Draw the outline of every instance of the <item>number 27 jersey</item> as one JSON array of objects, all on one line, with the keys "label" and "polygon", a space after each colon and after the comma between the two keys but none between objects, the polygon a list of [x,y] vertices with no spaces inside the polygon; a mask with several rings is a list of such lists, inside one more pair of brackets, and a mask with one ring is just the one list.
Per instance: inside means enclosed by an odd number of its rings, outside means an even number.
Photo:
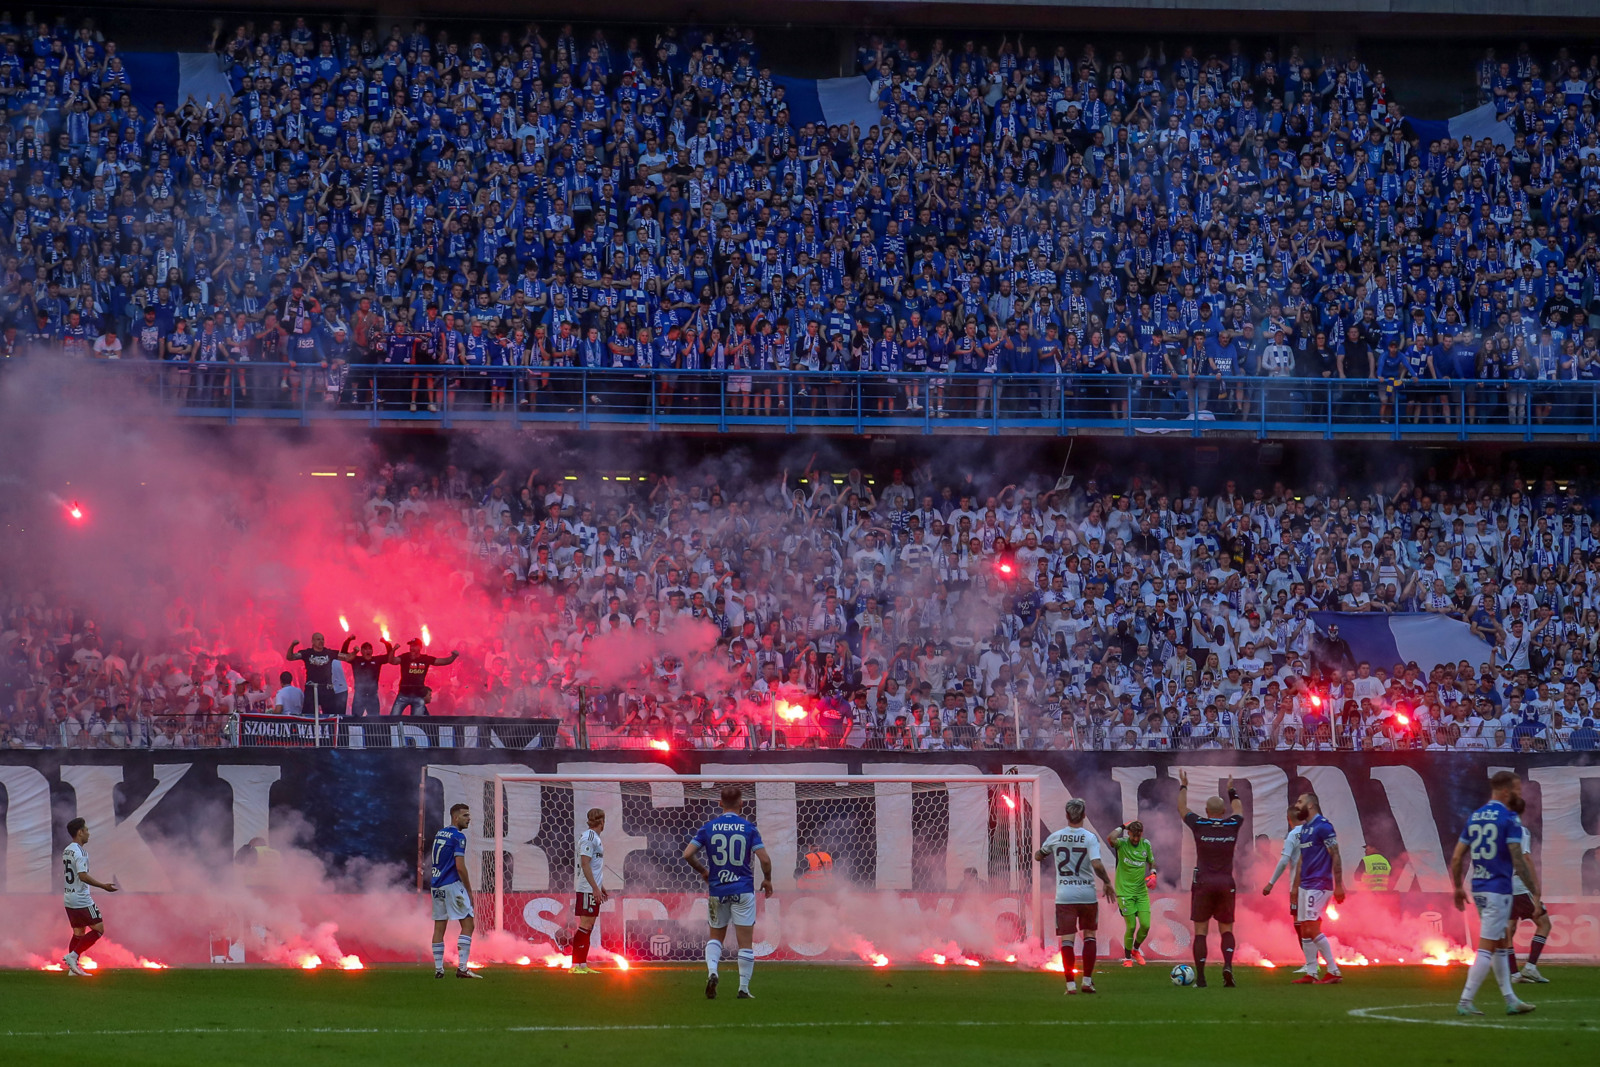
[{"label": "number 27 jersey", "polygon": [[708,891],[711,896],[719,898],[730,897],[754,892],[752,860],[756,851],[764,847],[760,834],[754,824],[738,815],[725,813],[704,824],[692,839],[703,851],[710,876]]},{"label": "number 27 jersey", "polygon": [[1067,827],[1053,833],[1043,841],[1042,850],[1054,860],[1057,880],[1056,904],[1088,904],[1097,901],[1094,862],[1101,859],[1101,846],[1098,837],[1085,827]]}]

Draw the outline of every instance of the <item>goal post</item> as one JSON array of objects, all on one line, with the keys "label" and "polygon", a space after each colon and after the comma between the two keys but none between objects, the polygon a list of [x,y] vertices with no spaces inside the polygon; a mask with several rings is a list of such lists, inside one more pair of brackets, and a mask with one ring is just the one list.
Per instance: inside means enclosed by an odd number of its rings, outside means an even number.
[{"label": "goal post", "polygon": [[479,872],[493,929],[533,943],[563,944],[570,934],[576,887],[576,845],[592,808],[605,812],[605,886],[610,896],[600,918],[602,944],[636,959],[698,959],[703,945],[705,887],[681,856],[697,829],[720,811],[719,790],[730,783],[744,789],[743,814],[756,824],[772,862],[774,891],[758,919],[757,948],[766,959],[839,960],[870,957],[864,946],[888,945],[899,958],[951,951],[991,957],[1040,947],[1051,930],[1034,854],[1042,837],[1041,786],[1038,776],[1010,774],[914,774],[843,775],[748,773],[719,768],[713,773],[497,773],[492,778],[483,870]]}]

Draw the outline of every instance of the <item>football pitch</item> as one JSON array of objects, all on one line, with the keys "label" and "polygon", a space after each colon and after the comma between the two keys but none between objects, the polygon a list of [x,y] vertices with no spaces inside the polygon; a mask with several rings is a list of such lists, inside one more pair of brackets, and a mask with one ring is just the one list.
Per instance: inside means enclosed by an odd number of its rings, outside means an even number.
[{"label": "football pitch", "polygon": [[576,977],[560,971],[489,966],[482,981],[436,980],[423,968],[377,967],[360,972],[229,969],[104,972],[88,981],[50,972],[0,972],[0,1062],[18,1063],[104,1062],[128,1064],[325,1064],[526,1060],[531,1054],[591,1062],[829,1064],[1048,1063],[1080,1062],[1243,1065],[1370,1058],[1384,1064],[1593,1063],[1600,1046],[1600,968],[1547,967],[1551,984],[1514,987],[1540,1010],[1529,1016],[1506,1018],[1492,981],[1479,998],[1482,1019],[1458,1019],[1453,1008],[1466,969],[1421,967],[1350,968],[1340,986],[1291,986],[1287,969],[1241,968],[1239,989],[1223,989],[1214,965],[1209,989],[1173,988],[1165,964],[1097,969],[1098,995],[1065,997],[1060,975],[1003,967],[940,969],[757,965],[751,1001],[735,1000],[736,970],[725,964],[720,999],[706,1001],[701,967],[643,967]]}]

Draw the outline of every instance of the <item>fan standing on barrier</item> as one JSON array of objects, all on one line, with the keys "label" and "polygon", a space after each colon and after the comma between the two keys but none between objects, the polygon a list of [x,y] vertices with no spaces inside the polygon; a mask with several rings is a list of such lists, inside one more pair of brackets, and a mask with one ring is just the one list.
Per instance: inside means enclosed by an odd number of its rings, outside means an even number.
[{"label": "fan standing on barrier", "polygon": [[310,648],[298,649],[299,640],[292,641],[286,653],[286,660],[303,662],[305,674],[305,704],[313,715],[334,714],[338,706],[333,683],[333,672],[338,653],[326,645],[324,634],[317,632],[312,635]]},{"label": "fan standing on barrier", "polygon": [[709,934],[705,952],[708,974],[705,990],[707,999],[715,999],[719,980],[719,966],[728,924],[733,922],[738,946],[739,999],[753,999],[749,987],[754,965],[753,935],[756,907],[752,860],[759,860],[763,875],[760,891],[769,899],[772,893],[771,862],[756,826],[742,816],[742,789],[736,785],[723,786],[720,795],[722,813],[702,826],[683,851],[683,858],[708,885]]},{"label": "fan standing on barrier", "polygon": [[423,652],[423,641],[419,638],[412,638],[408,644],[408,652],[398,655],[390,654],[389,661],[401,667],[399,687],[389,714],[394,715],[427,713],[428,690],[426,684],[427,672],[430,667],[448,665],[454,662],[460,655],[459,650],[453,650],[447,657],[434,657]]}]

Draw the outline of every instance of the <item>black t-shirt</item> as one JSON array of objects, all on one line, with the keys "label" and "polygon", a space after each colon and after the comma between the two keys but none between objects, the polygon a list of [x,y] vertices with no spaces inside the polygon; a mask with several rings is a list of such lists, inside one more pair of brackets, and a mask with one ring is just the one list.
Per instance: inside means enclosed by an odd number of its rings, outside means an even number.
[{"label": "black t-shirt", "polygon": [[1195,884],[1214,886],[1221,885],[1232,886],[1234,878],[1233,869],[1235,850],[1243,824],[1243,815],[1231,814],[1221,819],[1202,817],[1191,812],[1185,814],[1184,821],[1193,833],[1196,846]]},{"label": "black t-shirt", "polygon": [[429,667],[436,664],[437,660],[430,655],[406,652],[399,657],[401,676],[398,690],[400,694],[411,696],[423,696],[426,688],[426,678]]},{"label": "black t-shirt", "polygon": [[388,662],[388,653],[380,656],[369,656],[357,655],[350,661],[352,669],[354,685],[359,688],[364,687],[376,688],[379,682],[379,678],[382,665]]},{"label": "black t-shirt", "polygon": [[297,650],[289,659],[302,661],[305,666],[306,683],[331,687],[333,683],[332,671],[337,652],[326,645],[323,649],[306,648]]}]

